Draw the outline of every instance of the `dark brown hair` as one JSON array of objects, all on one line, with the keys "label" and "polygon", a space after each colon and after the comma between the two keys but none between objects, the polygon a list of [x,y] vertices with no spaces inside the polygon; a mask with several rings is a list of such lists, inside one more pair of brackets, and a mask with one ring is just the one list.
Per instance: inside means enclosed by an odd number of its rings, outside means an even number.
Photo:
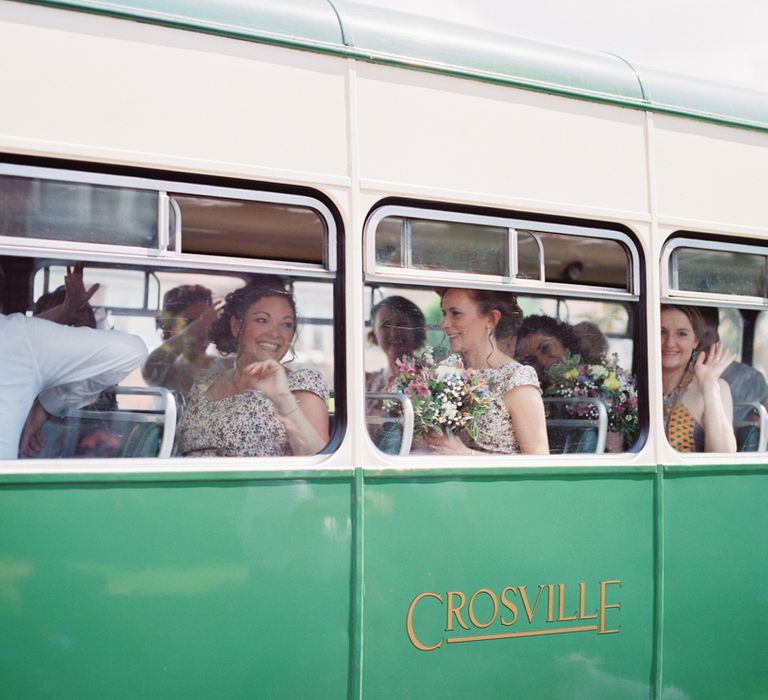
[{"label": "dark brown hair", "polygon": [[284,298],[289,304],[291,308],[295,325],[297,315],[295,301],[292,295],[283,288],[275,285],[265,285],[262,281],[258,280],[226,295],[224,305],[217,320],[211,326],[209,330],[209,338],[216,346],[222,355],[234,353],[238,351],[238,338],[232,335],[231,328],[231,319],[235,318],[242,326],[245,316],[252,305],[265,298],[274,297]]}]

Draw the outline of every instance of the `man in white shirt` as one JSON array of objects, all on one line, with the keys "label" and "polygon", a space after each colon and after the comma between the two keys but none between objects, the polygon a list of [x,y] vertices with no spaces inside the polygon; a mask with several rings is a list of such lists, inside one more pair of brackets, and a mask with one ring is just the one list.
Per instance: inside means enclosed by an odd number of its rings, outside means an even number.
[{"label": "man in white shirt", "polygon": [[[143,362],[147,354],[146,346],[140,338],[123,332],[98,330],[85,327],[71,327],[40,318],[31,318],[19,313],[0,315],[0,356],[2,363],[0,374],[0,459],[15,459],[19,454],[28,455],[40,448],[40,428],[51,415],[60,415],[69,409],[85,405],[95,399],[101,391],[117,383]],[[96,285],[87,292],[82,288],[82,271],[76,266],[74,273],[69,273],[67,287],[68,295],[67,308],[75,308],[87,302],[96,290]]]}]

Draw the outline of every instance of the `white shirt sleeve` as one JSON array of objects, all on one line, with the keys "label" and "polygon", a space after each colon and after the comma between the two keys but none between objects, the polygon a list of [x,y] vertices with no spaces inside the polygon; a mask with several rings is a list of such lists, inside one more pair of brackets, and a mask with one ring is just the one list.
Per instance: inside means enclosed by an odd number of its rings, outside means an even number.
[{"label": "white shirt sleeve", "polygon": [[117,383],[146,359],[147,351],[144,342],[136,336],[117,331],[64,326],[39,319],[29,319],[28,329],[30,345],[37,361],[43,390],[39,396],[41,404],[51,414],[60,415],[68,409],[85,405],[94,400],[101,391]]}]

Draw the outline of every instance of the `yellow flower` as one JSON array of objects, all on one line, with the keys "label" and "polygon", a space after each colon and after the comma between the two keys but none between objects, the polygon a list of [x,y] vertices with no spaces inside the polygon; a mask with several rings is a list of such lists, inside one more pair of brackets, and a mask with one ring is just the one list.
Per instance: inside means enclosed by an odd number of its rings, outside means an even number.
[{"label": "yellow flower", "polygon": [[609,391],[615,391],[621,387],[621,382],[616,378],[616,373],[612,371],[603,383],[603,388]]},{"label": "yellow flower", "polygon": [[571,368],[565,372],[563,376],[567,380],[574,380],[578,378],[579,372],[577,368]]}]

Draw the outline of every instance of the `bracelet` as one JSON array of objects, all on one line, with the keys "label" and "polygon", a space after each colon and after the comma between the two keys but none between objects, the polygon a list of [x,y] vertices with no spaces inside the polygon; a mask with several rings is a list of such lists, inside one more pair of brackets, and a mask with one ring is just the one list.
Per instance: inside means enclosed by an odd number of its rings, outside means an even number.
[{"label": "bracelet", "polygon": [[287,412],[283,413],[278,413],[279,416],[283,418],[288,416],[297,411],[300,407],[300,401],[296,400],[295,406]]}]

